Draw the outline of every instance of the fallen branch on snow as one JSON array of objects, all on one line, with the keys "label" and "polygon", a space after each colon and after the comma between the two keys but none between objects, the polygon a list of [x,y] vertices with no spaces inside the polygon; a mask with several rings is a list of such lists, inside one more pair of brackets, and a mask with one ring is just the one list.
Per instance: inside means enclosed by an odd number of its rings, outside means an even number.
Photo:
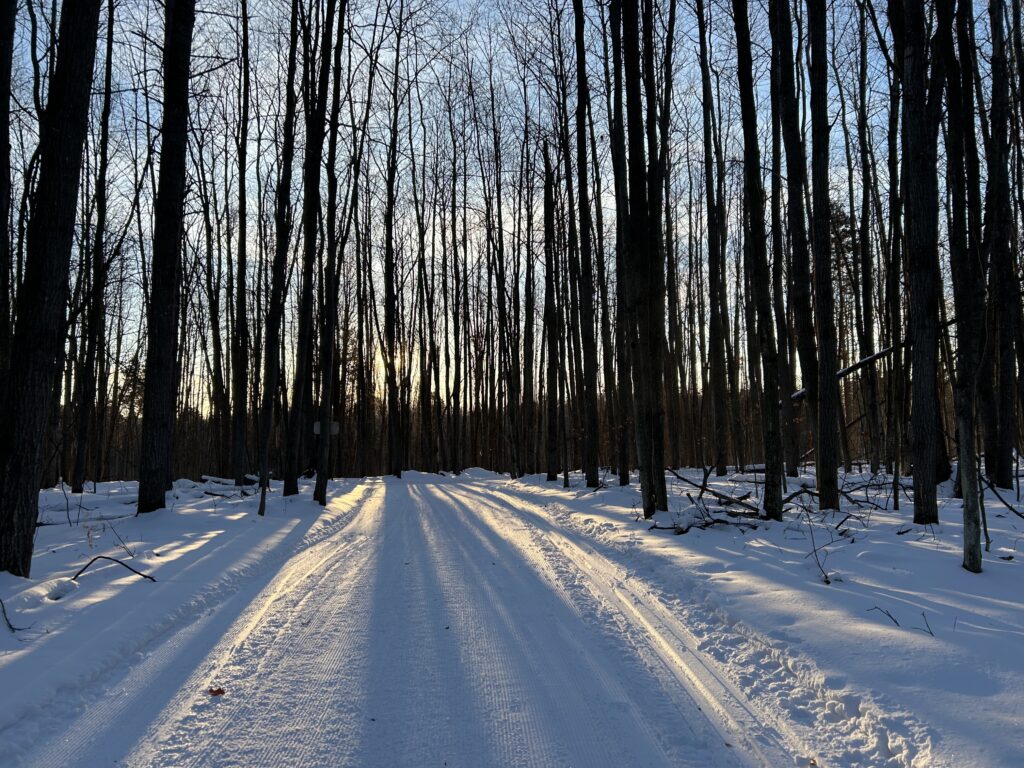
[{"label": "fallen branch on snow", "polygon": [[[758,525],[754,523],[725,519],[713,515],[704,500],[699,496],[695,499],[691,493],[687,492],[686,495],[694,508],[700,512],[700,521],[696,520],[685,526],[674,523],[670,526],[661,525],[655,521],[647,530],[670,530],[676,535],[682,535],[694,528],[705,530],[715,525],[730,525],[745,530],[756,530]],[[752,515],[722,508],[715,508],[729,517],[752,517]]]},{"label": "fallen branch on snow", "polygon": [[729,525],[738,527],[744,530],[757,530],[757,524],[712,517],[711,518],[685,527],[677,525],[666,526],[655,523],[649,526],[648,530],[664,530],[671,531],[676,535],[681,535],[686,533],[695,528],[699,530],[705,530],[717,525]]},{"label": "fallen branch on snow", "polygon": [[77,581],[80,576],[94,563],[99,560],[107,560],[121,565],[141,577],[156,583],[155,578],[136,569],[119,559],[103,555],[99,555],[94,557],[79,570],[75,575],[71,577],[71,581]]},{"label": "fallen branch on snow", "polygon": [[899,627],[900,625],[893,615],[887,610],[876,605],[872,608],[866,612],[870,612],[875,610],[879,611],[884,614],[893,622],[895,626]]},{"label": "fallen branch on snow", "polygon": [[3,618],[7,626],[12,633],[15,633],[19,631],[23,631],[27,629],[27,627],[17,627],[13,625],[8,616],[6,608],[1,598],[0,600],[0,612],[2,612]]},{"label": "fallen branch on snow", "polygon": [[724,503],[739,505],[751,511],[760,518],[761,516],[759,508],[755,505],[740,499],[707,487],[705,480],[705,485],[700,485],[676,472],[675,470],[669,469],[668,471],[679,480],[701,491],[701,495],[706,492]]},{"label": "fallen branch on snow", "polygon": [[1022,513],[1011,504],[1007,502],[992,483],[984,475],[980,475],[983,481],[994,494],[999,501],[1010,511],[1019,517],[1024,518],[1024,513]]}]

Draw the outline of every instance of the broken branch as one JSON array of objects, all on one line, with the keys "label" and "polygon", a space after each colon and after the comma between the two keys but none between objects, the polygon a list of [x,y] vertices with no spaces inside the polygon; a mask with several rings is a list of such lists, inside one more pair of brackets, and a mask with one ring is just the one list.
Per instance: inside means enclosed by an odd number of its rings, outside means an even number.
[{"label": "broken branch", "polygon": [[99,555],[94,557],[75,574],[70,580],[77,581],[80,576],[94,563],[99,560],[107,560],[121,565],[137,575],[153,582],[157,582],[155,578],[136,569],[119,559],[103,555]]}]

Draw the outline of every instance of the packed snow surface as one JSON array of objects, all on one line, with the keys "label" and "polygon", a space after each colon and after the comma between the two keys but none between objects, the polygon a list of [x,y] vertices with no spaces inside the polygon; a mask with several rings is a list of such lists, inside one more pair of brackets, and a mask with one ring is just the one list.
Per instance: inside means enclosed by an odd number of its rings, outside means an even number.
[{"label": "packed snow surface", "polygon": [[[43,491],[32,580],[0,575],[0,594],[16,633],[0,626],[0,764],[40,766],[1011,766],[1024,764],[1024,593],[1020,567],[1024,523],[1012,490],[987,504],[993,544],[979,576],[960,569],[959,502],[943,499],[940,527],[913,527],[907,498],[896,512],[886,478],[850,474],[841,512],[817,513],[809,495],[795,496],[783,523],[745,518],[745,507],[700,494],[701,470],[670,477],[670,511],[643,522],[636,487],[591,490],[531,477],[515,480],[474,469],[457,478],[408,473],[404,479],[332,481],[326,509],[312,503],[308,484],[296,498],[272,493],[266,518],[256,516],[256,500],[215,479],[177,482],[166,510],[134,518],[135,485],[110,482],[83,496]],[[756,504],[758,474],[710,478],[711,490]],[[97,561],[76,580],[70,578],[95,555],[111,556],[156,579],[153,583],[108,560]],[[789,492],[814,485],[812,477],[790,482]]]}]

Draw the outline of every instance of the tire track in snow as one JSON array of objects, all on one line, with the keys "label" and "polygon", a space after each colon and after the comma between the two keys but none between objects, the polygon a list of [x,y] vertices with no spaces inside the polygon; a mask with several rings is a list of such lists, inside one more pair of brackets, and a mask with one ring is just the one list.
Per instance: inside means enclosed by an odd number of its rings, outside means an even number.
[{"label": "tire track in snow", "polygon": [[496,629],[508,630],[501,602],[480,600],[493,574],[483,570],[481,559],[491,557],[484,551],[470,551],[460,539],[460,531],[452,526],[454,509],[437,509],[438,503],[447,504],[429,486],[422,486],[415,494],[426,551],[437,576],[445,608],[456,645],[455,660],[465,670],[466,694],[482,712],[487,723],[485,738],[494,759],[504,765],[537,765],[546,760],[554,762],[558,747],[535,712],[527,707],[529,681],[522,675],[510,646]]}]

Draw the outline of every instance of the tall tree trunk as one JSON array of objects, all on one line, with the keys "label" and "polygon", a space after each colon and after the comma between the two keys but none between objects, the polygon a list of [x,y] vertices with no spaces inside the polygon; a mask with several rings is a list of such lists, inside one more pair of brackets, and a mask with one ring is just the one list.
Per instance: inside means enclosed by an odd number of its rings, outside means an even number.
[{"label": "tall tree trunk", "polygon": [[659,226],[658,217],[652,222],[649,207],[647,157],[646,153],[639,32],[639,0],[623,0],[623,35],[622,35],[628,133],[629,199],[627,262],[630,268],[628,275],[628,295],[630,359],[633,375],[635,432],[644,516],[649,519],[659,506],[659,486],[664,486],[664,468],[661,464],[662,425],[659,419],[662,363],[661,337],[663,330],[654,326],[665,316],[655,307],[664,298],[657,295],[658,273],[661,269],[657,240],[652,240],[652,226]]},{"label": "tall tree trunk", "polygon": [[[87,469],[87,462],[92,451],[93,460],[92,465],[94,483],[98,478],[98,436],[94,429],[94,416],[96,405],[97,360],[103,334],[106,293],[106,279],[109,263],[104,249],[107,220],[107,178],[109,163],[109,136],[111,104],[115,2],[108,0],[103,96],[100,123],[99,155],[95,199],[96,216],[95,231],[89,260],[92,271],[92,280],[89,293],[86,326],[85,354],[77,384],[76,403],[76,453],[72,482],[72,493],[82,493]],[[105,407],[105,402],[99,402],[99,408]]]},{"label": "tall tree trunk", "polygon": [[11,331],[11,266],[12,251],[9,224],[11,205],[11,147],[10,142],[13,57],[18,3],[13,0],[7,0],[0,11],[0,402],[4,402],[6,377],[10,359]]},{"label": "tall tree trunk", "polygon": [[890,209],[889,251],[885,282],[889,333],[889,344],[893,349],[891,365],[889,369],[889,409],[888,419],[890,430],[889,450],[890,454],[889,467],[893,482],[892,489],[894,510],[898,510],[901,486],[900,477],[903,465],[904,423],[904,407],[905,395],[903,361],[904,336],[902,313],[902,286],[903,260],[902,194],[898,146],[901,115],[901,88],[899,79],[894,72],[890,80],[888,134],[888,166]]},{"label": "tall tree trunk", "polygon": [[0,569],[27,578],[30,572],[42,462],[42,448],[53,407],[53,384],[62,366],[69,270],[83,149],[87,128],[90,89],[97,42],[101,0],[75,0],[63,3],[55,66],[49,87],[47,107],[41,116],[37,182],[27,234],[27,256],[10,359],[18,363],[7,372],[6,415],[0,434]]},{"label": "tall tree trunk", "polygon": [[396,477],[401,477],[404,461],[404,437],[405,431],[400,404],[398,374],[398,331],[397,258],[395,238],[398,156],[398,126],[400,99],[399,66],[404,27],[404,0],[399,0],[394,71],[391,85],[390,126],[386,166],[386,199],[384,213],[385,244],[384,249],[384,316],[384,353],[387,399],[388,472]]},{"label": "tall tree trunk", "polygon": [[[940,282],[938,251],[937,135],[941,114],[941,95],[944,85],[942,58],[930,56],[924,5],[917,0],[890,0],[890,17],[903,88],[904,101],[902,135],[904,217],[910,278],[910,333],[913,345],[911,355],[913,365],[911,443],[914,485],[914,519],[917,524],[935,524],[938,520],[936,497],[936,447],[939,439],[937,397],[938,306]],[[950,0],[937,0],[935,36],[941,38],[942,28],[950,25]]]},{"label": "tall tree trunk", "polygon": [[625,243],[629,226],[629,208],[627,178],[627,152],[623,97],[622,68],[622,0],[609,0],[609,23],[611,42],[611,71],[605,87],[609,92],[609,112],[612,162],[616,209],[616,249],[615,260],[616,282],[616,312],[615,339],[619,419],[618,430],[615,436],[616,456],[620,486],[628,486],[630,477],[630,451],[631,417],[634,407],[628,340],[633,332],[628,307],[627,248]]},{"label": "tall tree trunk", "polygon": [[794,401],[791,394],[795,389],[793,372],[790,363],[790,343],[789,328],[784,295],[784,265],[786,261],[785,235],[782,216],[782,161],[780,100],[778,94],[779,70],[780,64],[777,45],[773,47],[771,78],[772,88],[771,107],[772,115],[771,229],[772,251],[772,296],[779,353],[780,414],[782,422],[786,474],[793,477],[799,476],[800,445],[799,430]]},{"label": "tall tree trunk", "polygon": [[585,22],[582,0],[573,0],[577,86],[576,123],[576,149],[580,234],[580,320],[582,327],[584,423],[583,444],[583,470],[587,487],[595,488],[599,485],[598,454],[600,439],[597,384],[598,376],[597,334],[594,315],[594,287],[592,241],[592,223],[589,190],[587,147],[587,115],[590,100],[588,79],[586,69]]},{"label": "tall tree trunk", "polygon": [[177,327],[180,285],[180,255],[183,232],[188,118],[189,114],[189,78],[193,29],[195,20],[195,0],[165,0],[164,87],[162,139],[152,253],[152,279],[154,287],[149,302],[147,344],[140,456],[138,511],[143,513],[163,508],[172,468],[178,387],[177,355],[178,347]]},{"label": "tall tree trunk", "polygon": [[812,159],[813,195],[813,213],[812,224],[814,263],[815,313],[819,359],[818,376],[818,410],[816,444],[816,479],[821,509],[839,509],[838,470],[839,389],[835,373],[838,369],[831,256],[829,168],[829,135],[826,20],[825,0],[808,0],[807,5],[811,57],[810,68],[810,95],[813,149]]},{"label": "tall tree trunk", "polygon": [[719,477],[727,473],[727,433],[728,411],[726,380],[725,334],[718,299],[724,279],[720,258],[722,234],[713,149],[713,97],[707,36],[707,25],[703,0],[696,0],[702,86],[702,106],[705,189],[707,212],[707,230],[710,304],[709,321],[710,395],[713,441],[712,462]]},{"label": "tall tree trunk", "polygon": [[240,0],[241,47],[240,51],[241,83],[239,102],[238,171],[238,243],[236,273],[234,332],[231,341],[231,392],[232,402],[231,455],[231,470],[237,487],[244,485],[247,468],[246,436],[247,432],[248,374],[250,349],[247,306],[248,236],[247,186],[250,97],[249,24],[248,0]]},{"label": "tall tree trunk", "polygon": [[[870,157],[868,110],[868,80],[869,62],[867,36],[866,3],[870,0],[859,0],[859,30],[860,44],[858,74],[858,102],[857,109],[858,141],[861,169],[861,207],[859,245],[860,249],[860,277],[863,313],[860,353],[862,359],[872,356],[875,351],[875,319],[873,295],[875,288],[874,257],[872,247],[871,221],[872,211],[871,192],[875,184]],[[875,475],[880,469],[882,450],[877,367],[873,362],[865,370],[862,377],[866,391],[864,398],[869,440],[868,455],[871,472]]]},{"label": "tall tree trunk", "polygon": [[[326,11],[321,21],[321,39],[318,47],[320,61],[306,60],[306,140],[303,173],[303,197],[302,224],[303,252],[300,296],[298,312],[298,329],[290,411],[287,426],[289,434],[287,442],[283,496],[298,494],[298,480],[304,431],[311,425],[308,417],[313,349],[313,291],[322,199],[321,192],[322,158],[326,127],[327,101],[330,76],[333,32],[336,0],[327,0]],[[307,33],[305,49],[307,57],[311,56],[315,46]]]},{"label": "tall tree trunk", "polygon": [[544,220],[545,288],[544,320],[547,360],[545,395],[546,401],[546,459],[547,481],[555,481],[558,475],[558,426],[559,420],[558,397],[559,365],[559,331],[555,305],[556,252],[554,210],[554,178],[546,142],[544,148]]},{"label": "tall tree trunk", "polygon": [[1020,281],[1013,252],[1013,221],[1009,213],[1012,204],[1009,181],[1009,135],[1010,123],[1009,82],[1004,25],[1004,1],[990,0],[989,6],[992,46],[991,69],[991,131],[988,147],[988,183],[985,208],[986,215],[984,241],[990,267],[992,338],[989,344],[989,358],[993,380],[994,439],[986,441],[985,465],[988,477],[998,487],[1013,488],[1013,455],[1018,429],[1015,407],[1016,399],[1016,362],[1014,350],[1020,298]]},{"label": "tall tree trunk", "polygon": [[[338,212],[337,148],[340,125],[341,91],[341,55],[347,0],[342,0],[339,14],[338,31],[333,51],[331,103],[327,160],[328,178],[326,263],[323,270],[321,282],[325,296],[322,312],[320,335],[321,392],[318,410],[319,436],[316,466],[316,479],[313,496],[322,507],[327,505],[327,483],[330,476],[330,459],[333,427],[332,410],[334,403],[336,337],[340,283],[339,262],[348,238],[358,200],[362,139],[358,139],[352,162],[352,188],[348,205]],[[338,232],[339,216],[343,213],[345,217],[341,223],[344,231]],[[322,78],[329,76],[325,67],[321,73]]]},{"label": "tall tree trunk", "polygon": [[957,370],[955,396],[960,485],[964,512],[964,569],[980,573],[982,566],[981,537],[982,500],[975,445],[975,406],[978,371],[984,337],[985,293],[984,269],[977,239],[969,235],[973,216],[968,201],[966,156],[976,150],[967,142],[973,139],[973,124],[968,132],[964,121],[955,116],[975,114],[972,91],[973,61],[968,29],[973,22],[972,2],[961,0],[956,15],[962,54],[960,62],[956,57],[952,35],[948,33],[941,41],[942,54],[945,58],[949,115],[946,146],[949,172],[948,177],[951,196],[950,259],[957,324]]},{"label": "tall tree trunk", "polygon": [[263,388],[259,420],[259,464],[261,491],[258,514],[265,515],[266,497],[270,483],[269,455],[275,403],[279,384],[281,363],[280,348],[281,326],[283,322],[287,273],[287,262],[291,229],[290,202],[295,141],[296,104],[295,81],[298,40],[299,0],[292,0],[291,9],[287,71],[279,177],[276,192],[274,220],[275,228],[274,256],[271,271],[271,287],[265,329]]},{"label": "tall tree trunk", "polygon": [[750,229],[748,244],[754,274],[757,329],[762,361],[764,401],[762,406],[765,460],[764,512],[769,519],[781,520],[783,511],[782,493],[783,463],[779,414],[778,364],[770,295],[770,282],[764,229],[763,192],[761,177],[760,150],[754,93],[747,0],[732,0],[737,44],[737,66],[744,138],[744,198]]},{"label": "tall tree trunk", "polygon": [[805,210],[806,160],[799,120],[801,111],[797,99],[795,82],[792,23],[788,0],[770,0],[770,26],[773,43],[779,56],[780,114],[783,141],[786,154],[786,167],[788,222],[791,242],[790,303],[793,311],[796,342],[804,388],[807,394],[807,414],[813,438],[817,434],[818,362],[811,306],[811,290],[810,260]]}]

